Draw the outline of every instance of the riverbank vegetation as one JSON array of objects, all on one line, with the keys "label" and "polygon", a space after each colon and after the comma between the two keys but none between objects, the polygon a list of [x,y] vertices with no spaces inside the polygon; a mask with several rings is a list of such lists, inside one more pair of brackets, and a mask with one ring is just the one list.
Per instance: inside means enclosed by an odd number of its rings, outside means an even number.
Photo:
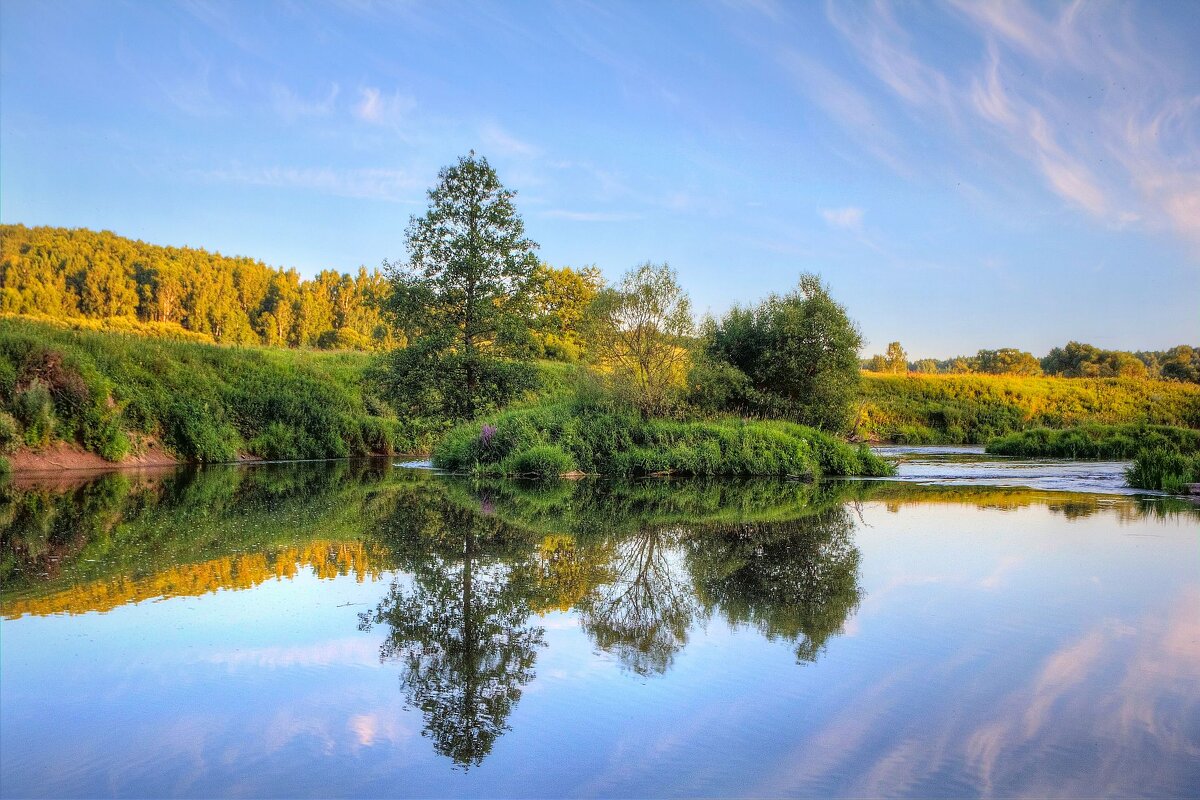
[{"label": "riverbank vegetation", "polygon": [[1167,446],[1159,446],[1140,450],[1135,457],[1132,466],[1126,471],[1126,478],[1130,485],[1136,488],[1158,490],[1173,494],[1187,494],[1191,484],[1200,484],[1200,452],[1187,453]]},{"label": "riverbank vegetation", "polygon": [[987,443],[986,452],[1000,455],[1035,458],[1103,459],[1122,460],[1133,459],[1133,463],[1126,473],[1128,484],[1135,488],[1158,490],[1174,494],[1186,493],[1189,484],[1200,483],[1200,430],[1165,426],[1141,425],[1115,426],[1086,425],[1063,430],[1040,428],[997,438]]},{"label": "riverbank vegetation", "polygon": [[161,445],[180,460],[205,462],[234,461],[241,453],[267,459],[333,458],[374,453],[407,452],[428,447],[435,429],[422,421],[399,420],[373,388],[370,360],[351,354],[257,348],[234,348],[150,338],[70,330],[16,319],[0,319],[0,447],[9,452],[22,445],[37,450],[57,441],[74,442],[110,461],[118,461],[148,445]]},{"label": "riverbank vegetation", "polygon": [[1033,428],[1066,428],[1081,425],[1149,424],[1191,428],[1200,428],[1200,385],[1174,381],[972,375],[884,375],[864,372],[854,430],[859,438],[908,444],[985,444],[993,438]]},{"label": "riverbank vegetation", "polygon": [[1133,458],[1139,451],[1160,449],[1191,454],[1200,453],[1200,430],[1166,426],[1134,425],[1109,426],[1095,425],[1084,425],[1062,430],[1039,428],[996,438],[987,443],[986,451],[991,454],[1031,458],[1099,459],[1122,460]]},{"label": "riverbank vegetation", "polygon": [[743,419],[683,420],[646,417],[612,403],[576,399],[557,404],[507,412],[453,429],[434,449],[434,465],[453,471],[482,475],[550,477],[573,472],[619,476],[670,474],[697,476],[783,476],[810,479],[826,476],[891,474],[891,467],[864,446],[857,448],[816,429],[781,421],[748,421]]}]

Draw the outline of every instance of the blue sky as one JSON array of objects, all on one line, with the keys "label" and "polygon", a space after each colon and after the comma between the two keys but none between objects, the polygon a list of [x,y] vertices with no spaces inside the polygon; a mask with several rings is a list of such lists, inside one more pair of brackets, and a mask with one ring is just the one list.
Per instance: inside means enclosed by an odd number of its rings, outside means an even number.
[{"label": "blue sky", "polygon": [[474,147],[518,193],[518,207],[545,260],[557,265],[598,265],[610,279],[643,260],[671,262],[700,312],[790,289],[801,271],[818,271],[859,322],[873,353],[898,338],[915,358],[1012,345],[1041,353],[1074,337],[1105,347],[1161,348],[1200,337],[1200,12],[1194,2],[1125,4],[923,3],[564,3],[38,2],[6,0],[0,6],[0,220],[107,229],[156,243],[199,246],[312,272],[324,268],[348,270],[403,256],[403,229],[442,166]]}]

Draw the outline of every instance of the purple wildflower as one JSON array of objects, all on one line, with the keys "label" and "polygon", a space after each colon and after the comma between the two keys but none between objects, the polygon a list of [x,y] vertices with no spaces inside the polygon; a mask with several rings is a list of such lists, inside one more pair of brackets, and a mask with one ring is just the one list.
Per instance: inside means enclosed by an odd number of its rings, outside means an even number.
[{"label": "purple wildflower", "polygon": [[480,435],[480,442],[484,448],[490,447],[491,442],[498,429],[495,426],[484,424],[482,427]]}]

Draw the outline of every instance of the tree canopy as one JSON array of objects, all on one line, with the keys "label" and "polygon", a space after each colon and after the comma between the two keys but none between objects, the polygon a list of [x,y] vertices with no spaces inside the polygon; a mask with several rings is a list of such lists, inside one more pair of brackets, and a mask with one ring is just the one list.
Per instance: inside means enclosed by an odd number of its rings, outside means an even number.
[{"label": "tree canopy", "polygon": [[428,191],[429,207],[423,215],[413,216],[406,231],[407,263],[386,265],[392,291],[384,304],[398,328],[412,344],[391,363],[395,386],[432,391],[447,417],[471,417],[477,410],[505,400],[525,382],[525,375],[512,379],[514,362],[532,357],[528,321],[534,273],[538,265],[534,242],[525,237],[524,225],[513,204],[515,192],[504,187],[489,162],[473,152],[440,171],[437,184]]},{"label": "tree canopy", "polygon": [[727,362],[747,377],[752,388],[746,403],[759,413],[781,416],[827,430],[843,430],[849,423],[859,380],[858,350],[862,343],[861,335],[843,307],[831,298],[827,288],[816,275],[803,274],[795,291],[785,295],[772,295],[754,308],[734,307],[723,319],[710,325],[706,335],[708,357]]}]

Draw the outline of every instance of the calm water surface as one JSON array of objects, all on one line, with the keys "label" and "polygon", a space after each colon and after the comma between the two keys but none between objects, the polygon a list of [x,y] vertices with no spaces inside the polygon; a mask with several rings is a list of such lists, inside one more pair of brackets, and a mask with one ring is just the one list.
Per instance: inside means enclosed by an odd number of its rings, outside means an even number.
[{"label": "calm water surface", "polygon": [[623,484],[586,481],[549,488],[470,482],[374,462],[228,468],[9,485],[0,499],[0,796],[1196,796],[1200,776],[1200,512],[1183,501],[1100,493],[1113,467],[1086,465],[1091,479],[1076,481],[1076,465],[997,461],[972,453],[906,453],[900,480],[833,483],[651,481]]}]

